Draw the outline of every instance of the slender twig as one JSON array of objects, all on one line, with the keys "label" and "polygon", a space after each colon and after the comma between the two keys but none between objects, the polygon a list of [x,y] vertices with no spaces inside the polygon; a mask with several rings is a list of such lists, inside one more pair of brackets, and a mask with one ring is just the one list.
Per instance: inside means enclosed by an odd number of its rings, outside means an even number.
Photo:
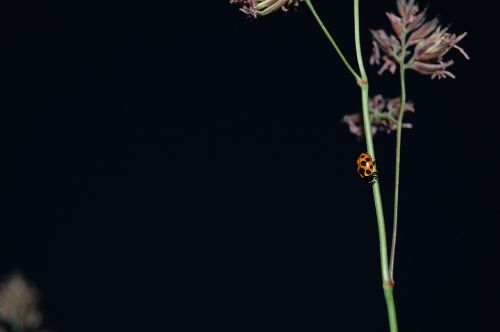
[{"label": "slender twig", "polygon": [[[387,240],[382,202],[379,184],[377,180],[372,186],[376,212],[379,238],[380,257],[381,261],[381,267],[384,295],[386,302],[390,331],[393,332],[398,332],[397,318],[393,293],[393,284],[389,275],[387,244]],[[354,0],[355,43],[356,47],[356,52],[361,78],[358,82],[362,93],[362,105],[363,119],[366,142],[368,152],[376,160],[372,136],[368,105],[369,95],[369,88],[368,81],[363,61],[361,46],[359,14],[359,0]]]},{"label": "slender twig", "polygon": [[317,13],[311,1],[312,0],[305,0],[305,1],[309,8],[312,14],[330,42],[339,56],[346,67],[356,80],[357,81],[359,81],[360,77],[352,67],[347,60],[343,54],[333,38]]},{"label": "slender twig", "polygon": [[401,148],[403,123],[404,115],[406,111],[406,86],[405,73],[406,69],[405,58],[407,45],[406,41],[407,37],[407,32],[404,23],[403,25],[403,31],[401,39],[401,53],[398,59],[400,70],[401,103],[398,118],[397,125],[396,148],[395,181],[394,197],[393,216],[393,223],[391,249],[389,271],[391,281],[394,283],[394,268],[396,245],[397,236],[398,216],[399,193]]}]

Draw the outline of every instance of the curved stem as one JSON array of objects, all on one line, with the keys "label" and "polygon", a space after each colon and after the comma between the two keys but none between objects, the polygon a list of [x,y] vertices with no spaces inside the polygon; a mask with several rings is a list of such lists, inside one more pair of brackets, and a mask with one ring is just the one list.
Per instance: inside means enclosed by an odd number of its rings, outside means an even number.
[{"label": "curved stem", "polygon": [[393,221],[392,238],[389,270],[390,278],[394,284],[394,268],[396,245],[397,236],[398,216],[399,191],[400,168],[402,133],[404,114],[406,110],[406,87],[405,72],[406,68],[405,64],[406,44],[406,31],[403,30],[401,55],[399,60],[400,74],[401,98],[400,112],[399,112],[397,124],[396,151],[395,178],[394,200],[393,213]]},{"label": "curved stem", "polygon": [[331,35],[323,23],[316,11],[311,1],[312,0],[305,0],[305,1],[309,8],[312,14],[330,42],[341,59],[344,64],[357,81],[358,81],[360,77],[359,76],[349,63],[343,54]]},{"label": "curved stem", "polygon": [[[397,318],[393,293],[393,284],[389,272],[386,229],[379,183],[377,181],[372,186],[376,212],[380,254],[382,279],[383,283],[384,295],[386,302],[390,331],[393,332],[398,332]],[[364,65],[362,56],[360,32],[359,13],[359,0],[354,0],[355,41],[358,64],[361,75],[361,80],[357,80],[362,92],[362,104],[363,120],[367,149],[372,158],[376,160],[373,142],[371,127],[368,104],[369,98],[369,88],[368,81]]]}]

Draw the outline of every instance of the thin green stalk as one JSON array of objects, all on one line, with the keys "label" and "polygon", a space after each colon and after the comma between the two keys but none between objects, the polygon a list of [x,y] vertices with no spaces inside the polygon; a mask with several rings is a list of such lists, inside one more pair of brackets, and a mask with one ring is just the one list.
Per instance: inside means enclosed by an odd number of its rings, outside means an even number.
[{"label": "thin green stalk", "polygon": [[311,1],[312,0],[305,0],[305,1],[309,8],[312,14],[330,42],[339,56],[346,67],[356,80],[357,81],[359,81],[360,77],[359,76],[349,63],[343,54],[333,38],[323,23],[316,11]]},{"label": "thin green stalk", "polygon": [[[367,149],[368,153],[375,159],[375,154],[372,136],[370,119],[368,106],[369,96],[369,88],[368,81],[362,57],[360,37],[359,10],[359,0],[354,0],[355,43],[356,45],[356,53],[360,74],[358,75],[348,62],[321,20],[310,0],[305,0],[311,12],[336,51],[347,68],[355,78],[361,90],[363,119]],[[375,205],[379,238],[379,243],[382,275],[384,294],[386,301],[388,316],[389,320],[390,332],[397,332],[398,330],[396,313],[393,292],[393,284],[389,274],[389,269],[387,245],[387,240],[382,202],[379,183],[375,182],[372,187]]]},{"label": "thin green stalk", "polygon": [[384,294],[387,306],[389,321],[390,332],[397,332],[398,330],[397,317],[396,312],[396,308],[394,300],[393,291],[393,287],[392,286],[388,287],[384,287]]},{"label": "thin green stalk", "polygon": [[[391,285],[389,275],[388,262],[387,239],[385,225],[385,221],[382,202],[379,182],[377,181],[372,185],[372,189],[374,198],[376,214],[379,239],[379,244],[383,285]],[[368,83],[361,85],[363,121],[364,125],[367,148],[368,153],[375,159],[375,154],[371,131],[371,126],[368,108],[369,92],[369,88]]]},{"label": "thin green stalk", "polygon": [[[377,223],[379,238],[379,243],[383,286],[389,320],[390,332],[398,332],[397,318],[393,293],[393,284],[390,278],[388,262],[387,241],[384,216],[381,196],[379,183],[375,182],[372,187],[375,204]],[[372,158],[376,160],[373,142],[371,127],[368,104],[369,98],[369,90],[368,79],[366,73],[362,56],[360,32],[359,11],[359,0],[354,0],[355,43],[356,47],[356,52],[361,78],[358,82],[362,93],[362,104],[363,120],[367,149]]]},{"label": "thin green stalk", "polygon": [[402,138],[403,119],[406,108],[406,84],[405,75],[406,67],[405,62],[406,46],[406,28],[401,37],[402,42],[401,55],[399,60],[400,70],[401,101],[401,106],[398,118],[397,125],[396,148],[395,182],[393,214],[393,223],[391,249],[389,270],[390,278],[394,284],[394,268],[396,245],[397,236],[398,216],[399,193],[401,148]]},{"label": "thin green stalk", "polygon": [[[355,39],[355,43],[357,60],[360,72],[362,78],[367,81],[367,75],[365,70],[364,65],[361,48],[360,28],[359,15],[359,0],[354,0],[354,23]],[[370,141],[372,140],[371,137],[371,131],[370,134]]]}]

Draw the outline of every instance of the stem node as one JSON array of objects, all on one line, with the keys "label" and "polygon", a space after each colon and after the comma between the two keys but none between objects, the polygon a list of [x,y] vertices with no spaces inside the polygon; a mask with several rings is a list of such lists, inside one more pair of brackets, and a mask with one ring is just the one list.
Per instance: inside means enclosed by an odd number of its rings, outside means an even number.
[{"label": "stem node", "polygon": [[357,82],[358,86],[362,88],[364,86],[368,86],[368,79],[366,78],[360,78],[362,77],[358,78],[356,82]]},{"label": "stem node", "polygon": [[386,289],[393,289],[395,285],[395,281],[392,279],[389,280],[383,284],[383,288]]}]

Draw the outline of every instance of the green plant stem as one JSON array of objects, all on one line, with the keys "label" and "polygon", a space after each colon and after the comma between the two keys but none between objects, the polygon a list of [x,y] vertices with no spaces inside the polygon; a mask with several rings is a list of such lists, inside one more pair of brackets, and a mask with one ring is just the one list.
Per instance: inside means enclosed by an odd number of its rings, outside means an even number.
[{"label": "green plant stem", "polygon": [[386,301],[389,320],[389,324],[390,330],[392,332],[397,332],[398,330],[397,318],[395,302],[394,303],[393,288],[391,284],[389,287],[384,286],[384,296]]},{"label": "green plant stem", "polygon": [[[354,24],[355,40],[356,54],[358,65],[360,72],[362,78],[367,82],[367,76],[362,55],[361,47],[360,28],[359,4],[359,0],[354,0]],[[371,130],[369,135],[371,144],[373,147],[372,139]],[[367,142],[368,144],[368,139]]]},{"label": "green plant stem", "polygon": [[[382,202],[379,182],[377,181],[372,185],[372,189],[374,198],[376,214],[379,239],[379,243],[381,266],[382,279],[384,285],[390,285],[389,271],[388,266],[387,235],[386,237],[385,221]],[[363,121],[364,125],[367,149],[368,153],[375,159],[375,154],[371,131],[371,127],[368,108],[369,90],[368,83],[361,85]]]},{"label": "green plant stem", "polygon": [[403,119],[406,109],[406,84],[405,75],[406,67],[405,63],[406,45],[406,36],[407,32],[404,30],[401,38],[402,42],[401,55],[399,60],[401,95],[401,101],[400,110],[397,123],[396,148],[395,181],[393,215],[393,223],[389,271],[390,279],[394,285],[394,268],[396,245],[397,236],[398,216],[399,193],[401,148],[402,138]]},{"label": "green plant stem", "polygon": [[[398,332],[397,318],[393,293],[393,284],[389,274],[386,229],[379,183],[377,180],[372,186],[376,212],[378,232],[379,236],[379,244],[381,265],[382,281],[385,299],[387,308],[390,332]],[[367,149],[372,158],[376,160],[373,142],[368,104],[369,98],[369,90],[368,79],[366,73],[362,56],[360,32],[359,11],[359,0],[354,0],[355,45],[359,69],[361,74],[361,79],[357,81],[361,89],[362,97],[362,104],[363,120]]]},{"label": "green plant stem", "polygon": [[[368,104],[369,98],[369,88],[368,81],[362,57],[360,35],[359,12],[359,0],[354,0],[355,43],[356,47],[356,53],[360,74],[358,75],[348,62],[342,53],[320,18],[310,0],[305,0],[314,17],[347,68],[355,78],[361,90],[363,119],[367,149],[368,153],[376,160],[372,135]],[[372,186],[373,195],[375,204],[379,242],[383,287],[386,303],[390,328],[390,332],[398,332],[397,319],[395,305],[393,294],[393,284],[389,273],[389,269],[387,245],[387,240],[382,202],[379,184],[377,180]]]},{"label": "green plant stem", "polygon": [[305,0],[306,3],[310,10],[312,14],[330,42],[339,56],[346,67],[356,80],[357,81],[359,81],[360,77],[352,67],[347,60],[343,54],[333,38],[317,13],[311,1],[312,0]]}]

